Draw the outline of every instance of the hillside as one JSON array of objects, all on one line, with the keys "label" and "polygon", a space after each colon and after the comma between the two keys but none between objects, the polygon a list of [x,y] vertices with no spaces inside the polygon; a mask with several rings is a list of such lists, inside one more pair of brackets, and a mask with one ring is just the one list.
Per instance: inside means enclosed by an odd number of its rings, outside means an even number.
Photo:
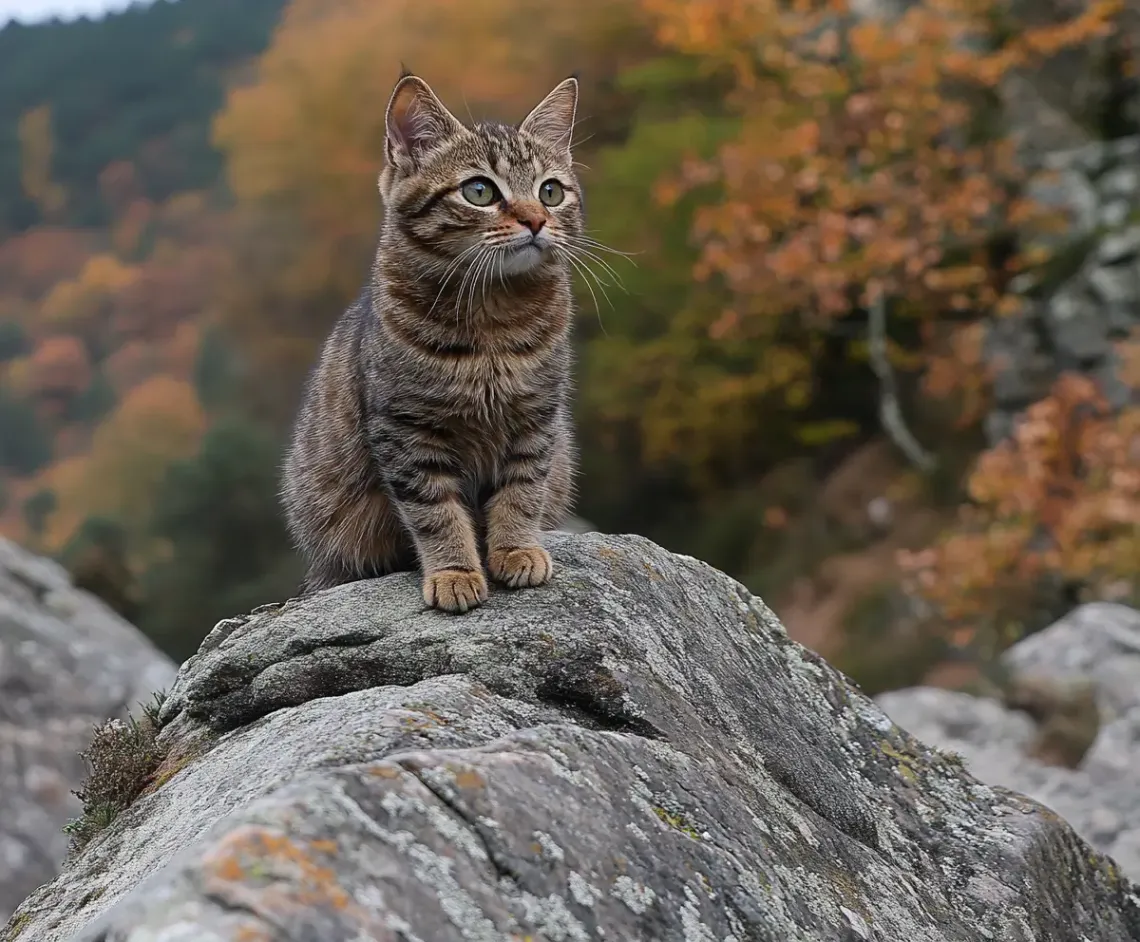
[{"label": "hillside", "polygon": [[[214,186],[219,177],[222,159],[210,143],[210,120],[222,103],[226,86],[266,46],[285,0],[159,0],[99,19],[27,25],[12,22],[0,30],[0,232],[17,232],[42,222],[81,226],[107,225],[114,211],[100,192],[99,176],[109,164],[126,160],[135,167],[141,194],[159,202],[178,192]],[[23,188],[22,154],[37,147],[35,113],[45,107],[50,118],[51,181],[63,189],[59,206],[40,206]]]}]

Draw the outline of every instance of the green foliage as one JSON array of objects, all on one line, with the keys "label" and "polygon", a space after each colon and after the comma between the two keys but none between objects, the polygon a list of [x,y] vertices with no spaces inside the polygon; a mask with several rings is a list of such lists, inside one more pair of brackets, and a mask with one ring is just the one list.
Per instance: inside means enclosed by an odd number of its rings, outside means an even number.
[{"label": "green foliage", "polygon": [[0,319],[0,363],[6,362],[23,355],[29,351],[30,347],[24,328],[16,321]]},{"label": "green foliage", "polygon": [[51,459],[51,441],[41,424],[31,404],[0,389],[0,468],[20,474],[30,474],[44,466]]},{"label": "green foliage", "polygon": [[0,231],[25,229],[39,221],[38,209],[22,190],[17,126],[21,116],[40,106],[50,106],[54,141],[52,175],[68,195],[67,220],[84,225],[106,222],[107,210],[97,186],[98,175],[114,160],[129,160],[135,165],[144,195],[159,200],[179,191],[212,185],[220,173],[221,160],[210,144],[210,119],[221,103],[232,70],[265,47],[285,0],[159,0],[96,20],[58,21],[28,26],[13,22],[0,31]]},{"label": "green foliage", "polygon": [[128,539],[126,529],[120,522],[100,517],[87,518],[60,554],[60,560],[69,571],[73,582],[76,586],[97,596],[126,619],[133,622],[138,618],[139,612],[137,581],[128,563]]},{"label": "green foliage", "polygon": [[32,536],[38,538],[43,535],[47,520],[58,504],[55,493],[49,489],[41,489],[25,500],[22,509],[25,525]]},{"label": "green foliage", "polygon": [[248,421],[231,416],[220,419],[205,436],[197,456],[170,467],[154,508],[154,535],[169,542],[170,556],[152,566],[143,576],[145,606],[139,626],[177,661],[189,656],[212,625],[222,618],[294,594],[301,574],[293,554],[277,503],[277,469],[281,450],[272,437]]},{"label": "green foliage", "polygon": [[216,413],[233,400],[235,391],[235,356],[229,341],[220,330],[210,326],[203,333],[194,367],[193,381],[198,399],[207,413]]},{"label": "green foliage", "polygon": [[96,370],[89,385],[78,395],[68,401],[66,414],[67,420],[94,425],[115,410],[118,400],[114,389],[101,370]]}]

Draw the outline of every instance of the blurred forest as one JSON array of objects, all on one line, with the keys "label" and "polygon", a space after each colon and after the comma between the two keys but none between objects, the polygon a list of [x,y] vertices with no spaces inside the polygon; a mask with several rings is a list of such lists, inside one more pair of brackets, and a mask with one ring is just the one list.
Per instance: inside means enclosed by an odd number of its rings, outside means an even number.
[{"label": "blurred forest", "polygon": [[584,466],[578,512],[603,531],[639,533],[727,570],[764,596],[802,640],[827,653],[872,691],[918,680],[956,648],[1004,644],[1082,596],[1135,593],[1140,564],[1140,421],[1135,408],[1110,408],[1094,381],[1066,374],[1009,441],[986,440],[992,381],[983,352],[986,322],[1016,315],[1027,300],[1019,285],[1058,264],[1057,240],[1025,235],[1065,232],[1065,215],[1033,196],[1037,172],[1003,116],[1002,84],[1066,56],[1094,50],[1097,74],[1114,89],[1086,120],[1097,140],[1135,135],[1136,46],[1124,3],[1095,0],[1025,19],[1011,0],[924,0],[878,20],[849,0],[586,0],[557,6],[538,0],[289,0],[163,0],[102,19],[0,29],[0,532],[58,559],[177,658],[185,658],[218,619],[294,593],[299,573],[276,507],[278,463],[302,380],[324,335],[366,276],[378,222],[384,107],[402,62],[425,77],[458,113],[518,120],[553,83],[575,71],[583,84],[577,141],[593,238],[631,255],[598,269],[601,286],[580,285],[578,418]]}]

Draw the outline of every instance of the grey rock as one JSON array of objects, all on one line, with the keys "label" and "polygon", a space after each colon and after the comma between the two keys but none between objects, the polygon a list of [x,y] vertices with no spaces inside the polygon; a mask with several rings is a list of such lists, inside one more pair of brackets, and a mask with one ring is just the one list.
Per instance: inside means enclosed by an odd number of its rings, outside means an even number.
[{"label": "grey rock", "polygon": [[1106,236],[1099,246],[1097,254],[1100,261],[1107,264],[1113,264],[1132,259],[1140,254],[1140,225]]},{"label": "grey rock", "polygon": [[1096,268],[1088,273],[1089,283],[1098,297],[1105,302],[1116,304],[1132,302],[1140,309],[1140,259],[1135,264]]},{"label": "grey rock", "polygon": [[736,582],[694,559],[669,553],[645,539],[593,534],[546,536],[557,570],[551,585],[518,593],[495,591],[485,606],[459,618],[423,609],[414,573],[355,583],[219,624],[182,668],[162,714],[160,741],[174,758],[167,780],[120,815],[53,883],[32,894],[9,925],[4,942],[237,940],[655,940],[952,942],[1140,939],[1140,904],[1130,883],[1054,814],[1017,794],[977,783],[959,764],[906,735],[840,673],[788,637],[770,609]]},{"label": "grey rock", "polygon": [[[1099,190],[1107,197],[1123,197],[1126,202],[1130,200],[1134,201],[1140,192],[1140,170],[1131,165],[1122,165],[1108,171],[1098,183]],[[1135,156],[1135,154],[1120,154],[1118,157]],[[1124,142],[1128,144],[1133,142]]]},{"label": "grey rock", "polygon": [[962,754],[971,772],[984,782],[1014,789],[1052,808],[1066,819],[1091,845],[1112,856],[1129,877],[1140,875],[1140,612],[1118,604],[1096,603],[1081,606],[1064,619],[1012,647],[1002,658],[1013,674],[1068,682],[1086,680],[1094,683],[1102,724],[1097,738],[1077,769],[1046,766],[1025,755],[1033,735],[1033,723],[1023,714],[1011,711],[995,701],[933,688],[916,688],[879,695],[876,702],[898,723],[923,741]]},{"label": "grey rock", "polygon": [[1057,369],[1074,369],[1093,365],[1108,355],[1111,349],[1107,324],[1102,315],[1102,305],[1079,284],[1070,284],[1053,296],[1046,305],[1046,322],[1055,352]]},{"label": "grey rock", "polygon": [[1113,229],[1123,226],[1134,210],[1131,202],[1121,199],[1115,199],[1106,203],[1100,208],[1099,217],[1100,226]]},{"label": "grey rock", "polygon": [[176,667],[136,630],[95,598],[74,588],[63,568],[0,538],[0,918],[6,919],[28,892],[54,875],[67,854],[67,838],[60,828],[81,809],[71,790],[79,788],[85,768],[77,753],[88,745],[94,724],[114,715],[121,715],[173,681]]}]

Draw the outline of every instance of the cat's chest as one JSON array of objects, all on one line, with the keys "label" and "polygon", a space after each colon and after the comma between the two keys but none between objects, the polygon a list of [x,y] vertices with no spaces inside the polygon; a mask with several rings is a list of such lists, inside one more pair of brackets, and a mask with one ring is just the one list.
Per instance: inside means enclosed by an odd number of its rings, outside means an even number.
[{"label": "cat's chest", "polygon": [[491,420],[526,408],[546,385],[553,383],[555,379],[540,360],[514,355],[498,355],[484,354],[453,362],[446,378],[447,391],[459,411],[469,414],[472,418],[483,417]]}]

